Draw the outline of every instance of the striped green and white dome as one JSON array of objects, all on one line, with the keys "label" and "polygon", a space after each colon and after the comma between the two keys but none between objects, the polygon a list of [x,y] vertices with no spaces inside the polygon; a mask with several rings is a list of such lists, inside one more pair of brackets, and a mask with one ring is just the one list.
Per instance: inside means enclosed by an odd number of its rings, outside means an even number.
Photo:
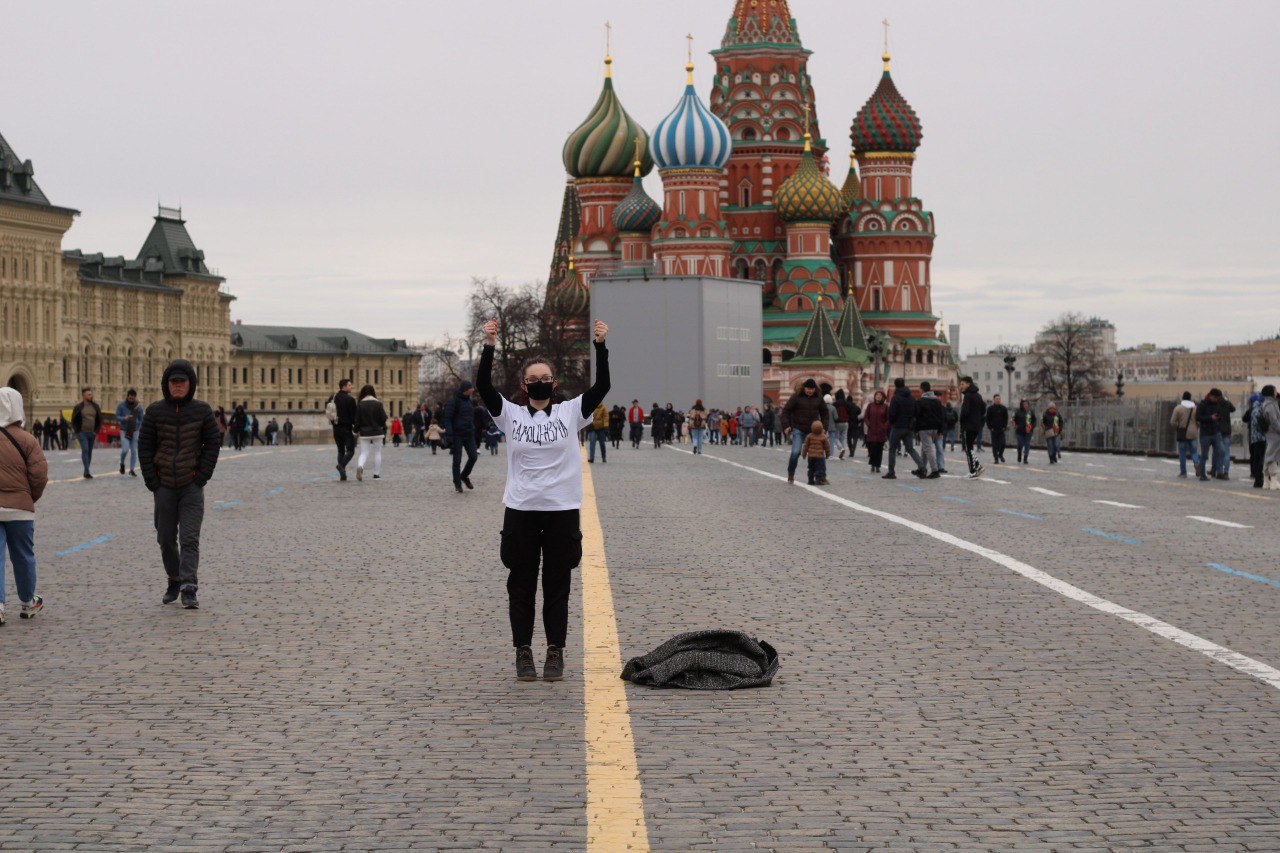
[{"label": "striped green and white dome", "polygon": [[633,163],[638,157],[642,162],[642,173],[647,174],[652,170],[653,162],[648,152],[649,135],[645,129],[628,114],[621,104],[615,92],[609,67],[612,60],[606,57],[606,77],[601,95],[586,120],[570,135],[563,148],[563,162],[568,173],[575,178],[623,178],[631,176]]}]

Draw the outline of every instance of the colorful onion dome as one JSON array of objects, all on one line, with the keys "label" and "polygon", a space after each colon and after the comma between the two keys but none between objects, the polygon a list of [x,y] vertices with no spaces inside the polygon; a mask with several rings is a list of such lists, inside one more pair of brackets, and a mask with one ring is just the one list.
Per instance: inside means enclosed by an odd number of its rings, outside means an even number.
[{"label": "colorful onion dome", "polygon": [[922,125],[914,110],[897,90],[889,71],[890,56],[887,52],[883,57],[884,70],[880,83],[871,97],[858,113],[852,124],[851,135],[855,150],[860,153],[871,152],[913,152],[919,147],[922,137]]},{"label": "colorful onion dome", "polygon": [[650,232],[661,218],[663,210],[645,191],[642,183],[640,162],[636,160],[633,185],[630,191],[618,204],[613,215],[614,226],[620,232]]},{"label": "colorful onion dome", "polygon": [[723,169],[733,151],[729,129],[699,99],[693,84],[693,66],[691,62],[686,68],[688,75],[686,90],[674,110],[659,123],[651,141],[651,153],[660,170],[673,169]]},{"label": "colorful onion dome", "polygon": [[586,120],[570,135],[563,148],[562,157],[567,172],[575,178],[626,177],[630,172],[632,162],[639,157],[642,161],[642,172],[647,175],[653,165],[648,153],[648,135],[646,130],[628,114],[621,104],[614,90],[611,73],[612,58],[606,57],[606,77],[601,95]]},{"label": "colorful onion dome", "polygon": [[774,207],[785,222],[831,222],[838,218],[847,210],[839,190],[822,174],[813,157],[811,145],[811,134],[806,134],[805,150],[800,166],[779,188],[774,197]]},{"label": "colorful onion dome", "polygon": [[844,201],[846,210],[851,208],[853,204],[863,198],[861,182],[856,170],[856,155],[851,153],[849,170],[844,184],[841,190],[841,195]]},{"label": "colorful onion dome", "polygon": [[585,316],[589,314],[590,297],[589,290],[586,284],[577,273],[574,267],[574,260],[570,258],[568,270],[564,279],[555,292],[555,307],[564,315],[574,317]]}]

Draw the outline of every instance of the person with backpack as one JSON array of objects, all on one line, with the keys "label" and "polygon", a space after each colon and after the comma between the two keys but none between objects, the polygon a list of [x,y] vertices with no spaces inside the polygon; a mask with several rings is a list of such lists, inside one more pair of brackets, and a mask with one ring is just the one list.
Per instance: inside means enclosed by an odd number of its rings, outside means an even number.
[{"label": "person with backpack", "polygon": [[48,482],[47,460],[38,441],[23,429],[25,418],[23,399],[16,389],[0,386],[0,627],[5,624],[5,587],[4,567],[6,551],[11,561],[20,605],[19,618],[32,619],[43,609],[44,599],[36,593],[36,563],[34,547],[36,505],[40,500]]},{"label": "person with backpack", "polygon": [[124,476],[126,458],[129,463],[128,467],[130,476],[136,477],[137,443],[136,436],[144,412],[137,398],[137,390],[130,388],[126,394],[126,399],[117,405],[115,415],[120,432],[120,443],[121,449],[119,474]]},{"label": "person with backpack", "polygon": [[337,448],[337,470],[341,481],[347,481],[346,467],[355,455],[356,443],[356,424],[358,409],[357,404],[350,392],[352,380],[344,377],[339,383],[339,390],[326,404],[325,411],[327,419],[331,425],[334,441]]},{"label": "person with backpack", "polygon": [[1174,428],[1180,467],[1179,477],[1187,478],[1187,459],[1191,459],[1198,478],[1203,478],[1201,458],[1198,451],[1199,424],[1196,418],[1196,406],[1190,391],[1186,391],[1171,414],[1170,425]]},{"label": "person with backpack", "polygon": [[694,454],[701,455],[707,424],[707,412],[700,398],[695,401],[689,413],[690,434]]},{"label": "person with backpack", "polygon": [[193,397],[198,384],[198,373],[188,361],[177,358],[162,373],[161,387],[164,397],[146,409],[139,434],[139,459],[145,484],[154,496],[154,524],[167,579],[167,588],[161,603],[168,604],[180,598],[185,609],[198,609],[198,571],[201,527],[204,515],[204,487],[213,476],[220,450],[221,439],[212,407]]},{"label": "person with backpack", "polygon": [[1060,459],[1061,451],[1061,437],[1064,421],[1055,404],[1051,402],[1042,418],[1042,422],[1050,464],[1057,464]]},{"label": "person with backpack", "polygon": [[383,404],[376,398],[374,386],[367,384],[360,390],[356,419],[356,429],[359,435],[360,453],[357,462],[356,479],[362,482],[365,469],[372,462],[373,480],[381,479],[380,475],[382,456],[382,450],[387,432],[388,417]]}]

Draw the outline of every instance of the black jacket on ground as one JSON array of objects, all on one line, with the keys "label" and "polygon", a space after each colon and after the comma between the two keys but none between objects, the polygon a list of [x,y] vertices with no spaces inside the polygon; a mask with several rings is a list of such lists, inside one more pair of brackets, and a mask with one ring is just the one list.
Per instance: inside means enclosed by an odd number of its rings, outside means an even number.
[{"label": "black jacket on ground", "polygon": [[963,399],[959,421],[961,428],[966,432],[977,433],[981,431],[985,425],[986,405],[976,385],[971,384],[962,394]]},{"label": "black jacket on ground", "polygon": [[710,630],[685,633],[672,638],[647,655],[631,659],[625,665],[621,676],[624,680],[641,685],[702,690],[723,690],[769,686],[779,667],[778,654],[772,646],[740,632],[721,630]]},{"label": "black jacket on ground", "polygon": [[912,429],[918,405],[916,400],[909,389],[904,387],[896,389],[890,403],[888,412],[890,429]]},{"label": "black jacket on ground", "polygon": [[388,416],[381,402],[375,397],[367,397],[360,401],[357,407],[356,429],[361,437],[370,437],[386,435]]},{"label": "black jacket on ground", "polygon": [[1008,408],[1002,404],[994,404],[987,407],[986,416],[985,420],[987,428],[992,431],[1004,431],[1008,428],[1010,420],[1010,416]]},{"label": "black jacket on ground", "polygon": [[357,403],[351,394],[346,391],[340,391],[333,397],[338,419],[336,426],[354,430],[358,415],[358,408]]},{"label": "black jacket on ground", "polygon": [[[197,373],[187,360],[177,359],[165,369],[160,383],[165,397],[147,408],[139,433],[138,456],[145,484],[153,492],[160,486],[177,490],[193,483],[201,488],[211,479],[218,459],[221,436],[213,411],[207,403],[194,399],[198,381]],[[188,394],[181,400],[171,398],[168,386],[169,376],[179,369],[190,378]]]},{"label": "black jacket on ground", "polygon": [[915,431],[944,431],[946,427],[946,419],[945,410],[940,400],[933,396],[923,396],[916,402]]}]

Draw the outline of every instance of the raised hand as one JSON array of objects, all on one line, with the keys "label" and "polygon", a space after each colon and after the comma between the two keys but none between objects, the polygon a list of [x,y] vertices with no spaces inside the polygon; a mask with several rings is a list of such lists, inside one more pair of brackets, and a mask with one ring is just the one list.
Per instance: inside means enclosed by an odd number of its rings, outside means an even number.
[{"label": "raised hand", "polygon": [[594,324],[594,338],[595,342],[600,343],[604,341],[608,331],[608,327],[602,320],[596,320]]},{"label": "raised hand", "polygon": [[485,323],[483,327],[483,331],[485,336],[485,343],[491,346],[496,345],[499,326],[497,319],[495,318]]}]

